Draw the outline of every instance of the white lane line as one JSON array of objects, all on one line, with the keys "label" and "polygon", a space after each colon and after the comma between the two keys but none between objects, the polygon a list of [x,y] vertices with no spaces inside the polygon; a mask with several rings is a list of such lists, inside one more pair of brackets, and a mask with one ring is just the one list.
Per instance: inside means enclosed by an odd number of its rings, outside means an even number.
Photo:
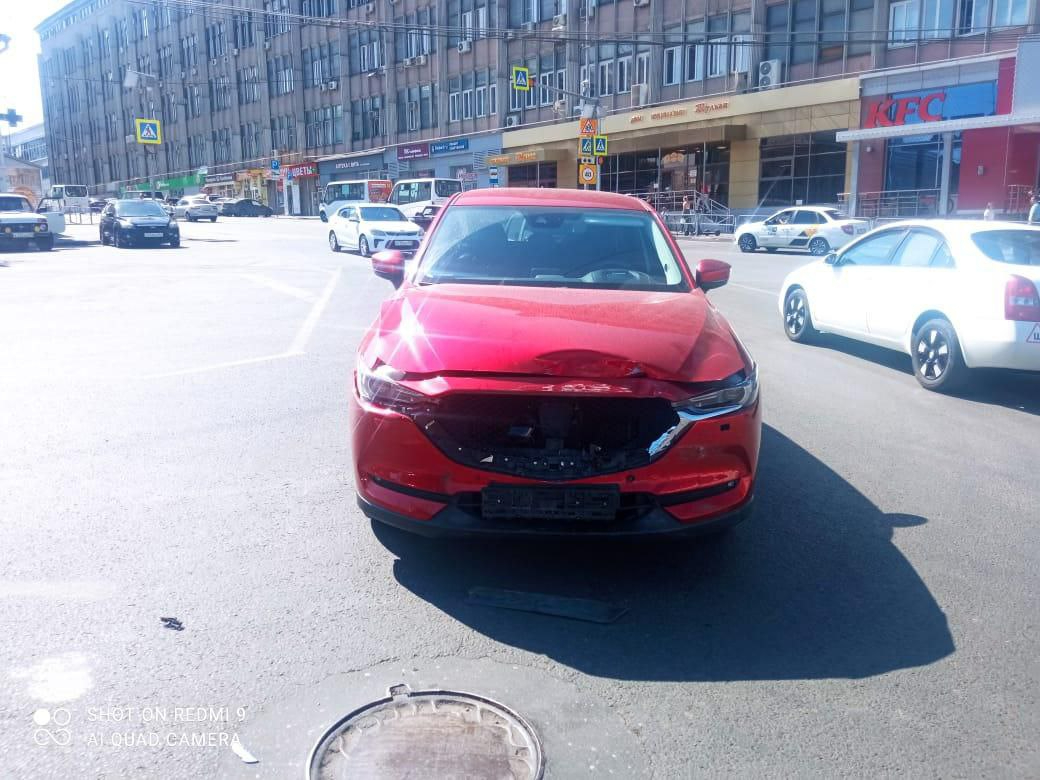
[{"label": "white lane line", "polygon": [[776,297],[779,293],[778,291],[765,289],[738,283],[730,282],[729,286],[752,291],[767,295],[771,297]]},{"label": "white lane line", "polygon": [[314,294],[301,288],[286,284],[280,282],[271,278],[255,274],[240,274],[241,278],[251,281],[258,285],[268,288],[275,291],[304,301],[313,302],[315,298]]},{"label": "white lane line", "polygon": [[146,380],[159,379],[203,373],[218,370],[272,361],[299,356],[301,353],[286,352],[277,354],[201,366],[174,371],[145,375],[139,378]]},{"label": "white lane line", "polygon": [[334,291],[342,274],[342,269],[338,269],[330,275],[331,277],[320,297],[314,305],[289,348],[286,354],[303,354],[308,342]]}]

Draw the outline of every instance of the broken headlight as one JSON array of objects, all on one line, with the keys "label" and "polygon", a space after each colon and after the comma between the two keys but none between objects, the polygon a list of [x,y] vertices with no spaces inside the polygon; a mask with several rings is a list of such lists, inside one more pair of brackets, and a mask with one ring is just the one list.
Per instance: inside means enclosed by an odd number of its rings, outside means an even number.
[{"label": "broken headlight", "polygon": [[753,366],[749,372],[740,372],[731,376],[719,383],[717,387],[675,404],[674,407],[681,415],[696,419],[700,419],[728,414],[754,405],[758,398],[759,390],[757,366]]},{"label": "broken headlight", "polygon": [[428,396],[403,386],[398,381],[403,375],[395,371],[388,365],[383,364],[372,371],[359,362],[356,371],[356,388],[361,399],[368,404],[403,414],[410,415],[433,404],[434,400]]}]

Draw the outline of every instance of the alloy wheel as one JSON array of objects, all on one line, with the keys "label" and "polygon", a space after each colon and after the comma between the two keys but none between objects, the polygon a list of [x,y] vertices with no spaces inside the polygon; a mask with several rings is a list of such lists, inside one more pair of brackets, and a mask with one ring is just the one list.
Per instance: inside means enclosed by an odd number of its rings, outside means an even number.
[{"label": "alloy wheel", "polygon": [[754,237],[749,234],[743,234],[739,240],[739,248],[744,252],[752,252],[757,248],[757,243],[754,238]]},{"label": "alloy wheel", "polygon": [[950,357],[950,345],[946,335],[939,329],[934,327],[928,329],[920,334],[916,348],[920,372],[923,379],[934,382],[940,379],[949,367]]},{"label": "alloy wheel", "polygon": [[801,334],[805,327],[806,317],[806,311],[804,295],[798,294],[793,294],[788,297],[785,312],[785,324],[789,333],[793,336],[797,336]]},{"label": "alloy wheel", "polygon": [[366,258],[369,254],[369,246],[367,240],[365,236],[360,236],[358,245],[359,253]]}]

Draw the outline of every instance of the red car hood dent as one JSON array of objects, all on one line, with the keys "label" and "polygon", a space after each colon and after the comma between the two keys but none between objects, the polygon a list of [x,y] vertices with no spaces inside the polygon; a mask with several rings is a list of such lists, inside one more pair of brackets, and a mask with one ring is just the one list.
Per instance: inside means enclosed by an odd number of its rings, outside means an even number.
[{"label": "red car hood dent", "polygon": [[363,359],[371,366],[378,360],[408,374],[433,375],[445,373],[546,376],[591,379],[615,379],[639,377],[678,382],[701,382],[721,379],[745,368],[731,330],[700,292],[677,293],[533,287],[500,287],[440,284],[409,288],[383,304],[381,314],[363,349]]}]

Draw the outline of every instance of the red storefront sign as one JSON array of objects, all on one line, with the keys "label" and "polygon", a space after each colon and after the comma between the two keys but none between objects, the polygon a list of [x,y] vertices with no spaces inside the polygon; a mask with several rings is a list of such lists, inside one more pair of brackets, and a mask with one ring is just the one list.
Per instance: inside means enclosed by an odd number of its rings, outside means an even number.
[{"label": "red storefront sign", "polygon": [[906,125],[914,115],[922,122],[934,122],[942,120],[942,107],[946,97],[946,92],[937,92],[921,96],[911,96],[897,99],[886,98],[868,105],[868,111],[863,127],[874,128]]},{"label": "red storefront sign", "polygon": [[283,169],[285,173],[285,178],[292,179],[311,177],[317,177],[318,173],[317,166],[312,163],[304,163],[290,166]]}]

